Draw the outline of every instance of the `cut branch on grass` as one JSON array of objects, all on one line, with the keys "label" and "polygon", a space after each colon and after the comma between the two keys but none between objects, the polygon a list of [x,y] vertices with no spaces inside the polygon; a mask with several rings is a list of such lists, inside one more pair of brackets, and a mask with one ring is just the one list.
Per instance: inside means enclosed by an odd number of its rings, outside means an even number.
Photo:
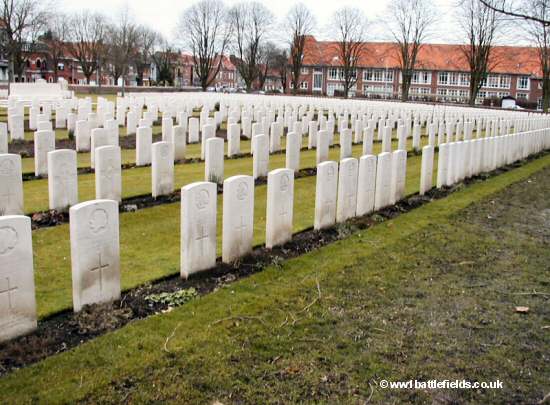
[{"label": "cut branch on grass", "polygon": [[181,325],[181,322],[176,325],[176,326],[169,336],[167,337],[164,343],[163,350],[168,353],[170,353],[170,351],[168,349],[168,345],[169,341],[173,338],[177,330]]}]

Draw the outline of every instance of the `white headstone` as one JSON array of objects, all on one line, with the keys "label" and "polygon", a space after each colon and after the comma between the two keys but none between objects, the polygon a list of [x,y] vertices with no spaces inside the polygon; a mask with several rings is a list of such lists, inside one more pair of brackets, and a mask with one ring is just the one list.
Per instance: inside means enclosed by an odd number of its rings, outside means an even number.
[{"label": "white headstone", "polygon": [[80,152],[89,151],[91,147],[91,134],[90,127],[88,121],[84,120],[76,121],[75,128],[75,132],[76,150]]},{"label": "white headstone", "polygon": [[340,160],[342,160],[353,157],[352,156],[352,133],[350,129],[345,129],[340,132]]},{"label": "white headstone", "polygon": [[199,119],[194,117],[193,117],[189,119],[189,129],[188,127],[189,133],[189,143],[195,143],[199,142]]},{"label": "white headstone", "polygon": [[300,153],[302,141],[302,137],[299,133],[291,132],[287,134],[286,141],[286,152],[285,150],[286,158],[286,168],[297,172],[300,168]]},{"label": "white headstone", "polygon": [[444,143],[439,145],[438,155],[437,176],[437,188],[441,188],[447,185],[448,168],[449,154],[449,144]]},{"label": "white headstone", "polygon": [[73,205],[78,204],[77,156],[76,151],[68,149],[61,149],[49,152],[47,156],[48,170],[49,210],[67,211]]},{"label": "white headstone", "polygon": [[181,276],[186,279],[190,274],[201,271],[206,270],[215,266],[216,258],[216,224],[217,190],[216,184],[208,182],[197,182],[187,185],[181,189]]},{"label": "white headstone", "polygon": [[37,326],[36,304],[34,278],[31,221],[29,217],[16,215],[0,216],[0,342],[6,341],[13,338],[33,331]]},{"label": "white headstone", "polygon": [[186,151],[186,143],[187,145],[185,127],[182,125],[178,125],[173,127],[173,137],[174,161],[180,161],[185,159]]},{"label": "white headstone", "polygon": [[216,129],[214,125],[204,125],[202,129],[202,133],[201,152],[201,158],[203,161],[205,157],[206,143],[207,140],[216,136],[216,132],[215,131]]},{"label": "white headstone", "polygon": [[48,152],[55,150],[55,135],[53,131],[38,131],[34,133],[34,152],[35,174],[37,176],[43,176],[47,175],[47,170],[48,166],[47,157]]},{"label": "white headstone", "polygon": [[4,154],[8,153],[8,139],[7,124],[2,122],[0,122],[0,154]]},{"label": "white headstone", "polygon": [[143,166],[151,164],[152,154],[151,156],[152,140],[152,129],[149,127],[138,127],[136,133],[136,166]]},{"label": "white headstone", "polygon": [[434,146],[429,145],[422,147],[421,177],[420,182],[420,187],[419,194],[423,195],[432,188],[433,180],[434,147]]},{"label": "white headstone", "polygon": [[328,133],[326,130],[321,130],[317,132],[316,153],[316,157],[317,165],[327,160],[329,156],[329,143],[330,141]]},{"label": "white headstone", "polygon": [[96,149],[100,147],[110,145],[109,135],[107,130],[103,128],[95,128],[91,130],[91,149],[90,147],[91,152],[90,157],[91,163],[91,167],[94,168],[96,167]]},{"label": "white headstone", "polygon": [[95,150],[96,154],[95,159],[96,162],[95,175],[96,199],[102,199],[113,200],[119,202],[121,201],[121,192],[122,188],[121,181],[121,152],[120,147],[111,145],[106,146],[101,146]]},{"label": "white headstone", "polygon": [[358,167],[358,161],[354,158],[347,158],[340,161],[339,177],[338,184],[338,195],[337,204],[336,221],[340,223],[356,215],[357,195]]},{"label": "white headstone", "polygon": [[[84,305],[99,303],[111,302],[120,298],[120,256],[119,233],[119,215],[117,202],[110,200],[93,200],[78,204],[70,208],[69,214],[70,220],[71,260],[72,268],[73,302],[74,311],[79,312]],[[116,148],[114,145],[108,148]]]},{"label": "white headstone", "polygon": [[338,163],[333,161],[326,161],[321,163],[317,166],[316,189],[315,210],[314,229],[319,230],[334,225],[336,221],[337,192],[338,188]]},{"label": "white headstone", "polygon": [[170,195],[174,190],[174,168],[173,145],[164,141],[162,142],[157,142],[152,145],[152,197],[155,198],[162,195]]},{"label": "white headstone", "polygon": [[254,211],[254,179],[250,176],[238,175],[229,178],[223,182],[223,218],[222,241],[222,260],[226,263],[230,263],[247,254],[252,251],[253,237]]},{"label": "white headstone", "polygon": [[215,137],[217,138],[211,138],[206,141],[205,160],[205,181],[213,182],[218,184],[222,184],[224,177],[224,143],[223,139]]},{"label": "white headstone", "polygon": [[391,172],[392,164],[392,153],[384,152],[378,155],[377,162],[376,184],[375,191],[375,204],[374,209],[378,210],[385,207],[390,204],[391,198],[391,184],[392,176]]},{"label": "white headstone", "polygon": [[254,179],[268,175],[269,165],[269,140],[267,135],[256,135],[252,137],[252,143],[254,152],[253,155],[253,175]]},{"label": "white headstone", "polygon": [[267,195],[266,234],[266,247],[270,249],[278,245],[284,244],[292,238],[293,222],[294,173],[292,169],[276,169],[268,173]]},{"label": "white headstone", "polygon": [[404,150],[397,150],[392,153],[392,167],[391,172],[392,176],[390,204],[394,204],[403,198],[405,194],[406,177],[407,161],[407,152]]},{"label": "white headstone", "polygon": [[364,155],[359,160],[357,195],[357,201],[356,216],[362,216],[374,211],[375,193],[376,179],[377,157],[373,155]]},{"label": "white headstone", "polygon": [[240,153],[240,124],[229,124],[227,133],[228,141],[228,157],[231,157]]},{"label": "white headstone", "polygon": [[7,215],[18,215],[23,214],[23,193],[21,156],[18,154],[0,154],[0,216]]}]

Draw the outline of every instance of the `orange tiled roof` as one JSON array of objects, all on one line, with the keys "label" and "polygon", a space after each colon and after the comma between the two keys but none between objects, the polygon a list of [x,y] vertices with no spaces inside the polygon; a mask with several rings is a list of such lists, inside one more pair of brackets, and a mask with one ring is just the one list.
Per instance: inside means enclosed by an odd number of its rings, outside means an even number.
[{"label": "orange tiled roof", "polygon": [[[542,73],[540,67],[537,48],[529,47],[495,46],[492,58],[492,72],[497,73],[519,74],[541,77]],[[420,51],[418,58],[418,68],[427,70],[458,71],[469,72],[468,64],[463,52],[463,45],[437,44],[424,44]],[[384,68],[398,68],[397,45],[393,43],[379,42],[366,42],[357,64],[361,67]],[[317,41],[313,36],[307,36],[304,54],[304,65],[315,66],[341,66],[342,62],[339,58],[338,42],[328,41]]]}]

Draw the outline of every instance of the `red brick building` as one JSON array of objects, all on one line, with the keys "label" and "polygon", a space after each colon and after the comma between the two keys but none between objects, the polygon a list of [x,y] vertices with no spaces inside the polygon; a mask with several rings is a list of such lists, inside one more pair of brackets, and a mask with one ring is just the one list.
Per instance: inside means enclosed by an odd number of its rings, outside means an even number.
[{"label": "red brick building", "polygon": [[[411,98],[441,101],[467,102],[469,94],[469,68],[461,46],[455,45],[426,44],[422,47],[418,57],[417,69],[414,74],[410,91]],[[491,63],[493,67],[480,92],[477,102],[481,103],[486,99],[495,99],[509,96],[539,104],[542,96],[541,83],[541,71],[536,48],[499,46],[494,49]],[[398,98],[400,93],[400,73],[396,45],[392,43],[380,43],[370,42],[364,44],[364,49],[358,61],[357,81],[350,95],[380,98]],[[309,94],[320,94],[332,96],[343,90],[343,75],[337,42],[319,41],[310,36],[306,41],[304,61],[300,83],[300,91]]]}]

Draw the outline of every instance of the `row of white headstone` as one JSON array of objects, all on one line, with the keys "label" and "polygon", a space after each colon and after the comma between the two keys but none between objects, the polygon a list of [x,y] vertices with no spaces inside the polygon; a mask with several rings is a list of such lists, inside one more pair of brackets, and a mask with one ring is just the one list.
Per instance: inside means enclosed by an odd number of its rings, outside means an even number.
[{"label": "row of white headstone", "polygon": [[[392,153],[384,152],[377,156],[365,155],[359,159],[347,158],[339,162],[326,161],[318,164],[314,229],[322,229],[356,216],[364,215],[394,203],[404,197],[407,155],[406,151],[398,150]],[[70,232],[74,311],[80,311],[84,305],[112,301],[120,298],[120,256],[118,203],[112,200],[94,200],[74,205],[70,210]],[[0,342],[34,330],[37,324],[34,281],[31,221],[27,216],[0,216]],[[491,170],[550,148],[550,128],[522,133],[440,145],[442,149],[438,159],[438,187],[446,186],[483,171]],[[196,182],[181,188],[181,275],[185,278],[194,273],[212,268],[216,264],[217,202],[217,184],[210,182]],[[252,251],[254,216],[254,178],[240,175],[225,179],[223,188],[222,261],[232,262]],[[289,169],[276,169],[268,173],[266,219],[266,247],[271,248],[286,243],[293,237],[294,171]],[[432,187],[434,147],[429,145],[423,148],[421,176],[421,195]]]}]

